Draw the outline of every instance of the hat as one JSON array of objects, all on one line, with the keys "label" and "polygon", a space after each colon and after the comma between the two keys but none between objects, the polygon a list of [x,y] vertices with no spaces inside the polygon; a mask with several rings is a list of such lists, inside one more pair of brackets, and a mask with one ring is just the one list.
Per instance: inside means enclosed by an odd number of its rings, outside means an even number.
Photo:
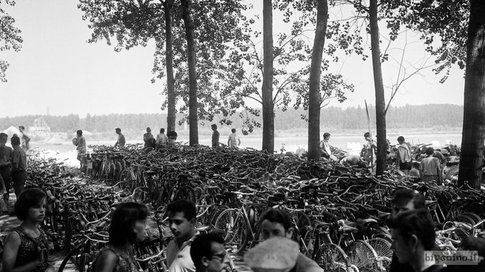
[{"label": "hat", "polygon": [[245,254],[244,259],[245,263],[255,272],[288,272],[296,265],[296,261],[299,253],[299,247],[298,243],[283,237],[274,237],[263,242],[251,249]]}]

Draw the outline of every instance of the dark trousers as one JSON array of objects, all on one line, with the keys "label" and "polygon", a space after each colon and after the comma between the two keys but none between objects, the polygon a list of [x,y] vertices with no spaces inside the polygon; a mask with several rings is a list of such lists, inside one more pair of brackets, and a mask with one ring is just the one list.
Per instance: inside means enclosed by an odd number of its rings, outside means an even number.
[{"label": "dark trousers", "polygon": [[9,191],[11,188],[12,184],[12,180],[11,167],[9,166],[7,167],[1,167],[0,170],[0,190],[1,190],[5,189],[5,193],[3,196],[3,201],[4,201],[6,205],[8,205],[9,197]]},{"label": "dark trousers", "polygon": [[16,171],[12,173],[13,186],[15,194],[16,194],[17,198],[24,190],[26,179],[26,171],[24,170],[19,170],[21,171]]}]

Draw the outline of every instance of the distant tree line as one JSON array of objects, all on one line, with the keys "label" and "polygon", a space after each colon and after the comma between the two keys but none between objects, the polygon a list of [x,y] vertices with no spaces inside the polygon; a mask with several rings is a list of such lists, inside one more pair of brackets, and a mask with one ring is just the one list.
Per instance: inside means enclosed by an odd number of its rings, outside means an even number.
[{"label": "distant tree line", "polygon": [[[45,116],[35,115],[0,118],[0,129],[5,129],[11,126],[16,126],[20,125],[31,126],[36,118],[43,117],[53,132],[69,132],[80,128],[92,132],[111,132],[115,127],[119,127],[126,131],[138,131],[143,130],[148,126],[157,129],[166,126],[166,114],[124,114],[92,115],[88,114],[85,118],[81,118],[77,115],[72,114],[65,116]],[[399,107],[390,107],[388,113],[388,128],[422,128],[445,127],[461,127],[463,119],[463,106],[443,104],[434,104],[432,105],[410,105]],[[355,129],[367,130],[365,107],[351,107],[344,109],[333,107],[328,107],[321,110],[320,122],[322,130]],[[275,118],[275,130],[303,129],[307,128],[306,111],[302,110],[289,109],[285,111],[277,110]],[[244,130],[244,118],[233,117],[229,126]],[[371,118],[375,120],[375,109],[370,106]],[[182,120],[185,116],[178,114],[176,120]],[[177,124],[177,130],[183,129],[183,124]],[[210,123],[200,123],[204,126],[209,127]],[[225,118],[216,116],[214,121]]]}]

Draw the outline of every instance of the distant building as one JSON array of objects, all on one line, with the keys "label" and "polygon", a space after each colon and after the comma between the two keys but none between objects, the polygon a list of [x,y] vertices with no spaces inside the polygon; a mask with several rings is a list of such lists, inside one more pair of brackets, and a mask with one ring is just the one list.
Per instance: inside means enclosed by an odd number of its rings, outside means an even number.
[{"label": "distant building", "polygon": [[30,126],[28,129],[28,135],[40,137],[45,137],[50,135],[51,131],[51,129],[50,128],[42,117],[38,117],[40,118],[35,119],[33,123],[33,126]]}]

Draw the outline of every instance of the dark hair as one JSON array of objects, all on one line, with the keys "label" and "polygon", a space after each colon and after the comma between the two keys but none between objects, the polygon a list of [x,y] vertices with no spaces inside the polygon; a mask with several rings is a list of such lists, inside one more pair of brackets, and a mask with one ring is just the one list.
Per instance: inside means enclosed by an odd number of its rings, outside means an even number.
[{"label": "dark hair", "polygon": [[28,212],[30,208],[34,207],[40,203],[42,199],[46,198],[46,193],[42,190],[38,188],[29,188],[22,192],[19,196],[14,206],[14,210],[17,217],[21,221],[25,220],[28,216]]},{"label": "dark hair", "polygon": [[195,219],[196,215],[196,208],[194,203],[190,201],[184,200],[176,200],[168,205],[167,208],[167,213],[172,213],[183,212],[186,219],[190,221],[190,220]]},{"label": "dark hair", "polygon": [[265,220],[267,220],[274,223],[278,223],[282,224],[285,230],[285,231],[289,230],[292,226],[290,217],[289,217],[288,213],[280,209],[277,209],[271,208],[267,210],[261,215],[260,222],[260,223]]},{"label": "dark hair", "polygon": [[116,128],[115,131],[120,131],[121,133],[121,129],[120,128]]},{"label": "dark hair", "polygon": [[23,126],[19,126],[19,129],[25,130],[25,127]]},{"label": "dark hair", "polygon": [[434,154],[434,150],[433,147],[429,147],[427,148],[425,153],[428,155],[433,155]]},{"label": "dark hair", "polygon": [[419,168],[420,167],[420,163],[415,161],[415,162],[412,163],[412,166],[415,168]]},{"label": "dark hair", "polygon": [[230,130],[232,131],[230,132],[235,133],[236,131],[236,129],[234,128]]},{"label": "dark hair", "polygon": [[160,133],[164,133],[165,131],[164,127],[163,129],[162,127],[160,130]]},{"label": "dark hair", "polygon": [[11,144],[12,146],[16,146],[20,145],[20,139],[17,135],[13,135],[15,136],[12,136],[11,140]]},{"label": "dark hair", "polygon": [[135,225],[136,221],[141,220],[145,220],[148,215],[148,211],[145,205],[133,202],[126,202],[118,205],[112,215],[111,222],[109,228],[109,244],[116,246],[122,246],[128,243],[132,244],[136,242],[136,235],[133,230]]},{"label": "dark hair", "polygon": [[323,137],[324,139],[329,137],[332,135],[330,133],[326,132],[323,134]]},{"label": "dark hair", "polygon": [[151,128],[149,127],[146,128],[147,131],[151,131]]},{"label": "dark hair", "polygon": [[209,233],[198,235],[191,244],[190,253],[191,258],[194,264],[197,271],[202,271],[202,257],[212,258],[213,256],[212,247],[212,243],[218,243],[224,245],[224,239],[221,234],[222,233],[216,232],[209,232]]},{"label": "dark hair", "polygon": [[411,235],[416,235],[423,245],[425,250],[430,250],[434,248],[436,235],[434,227],[433,221],[429,212],[427,209],[419,209],[417,210],[407,211],[400,214],[394,218],[391,218],[388,223],[389,227],[396,230],[399,230],[400,235],[406,239],[410,239]]},{"label": "dark hair", "polygon": [[400,143],[405,141],[405,138],[403,136],[399,136],[397,139],[398,142]]},{"label": "dark hair", "polygon": [[217,129],[217,125],[216,124],[212,124],[211,127],[213,129]]},{"label": "dark hair", "polygon": [[177,133],[174,131],[170,131],[167,133],[167,137],[170,138],[176,137],[175,138],[177,137]]},{"label": "dark hair", "polygon": [[[81,130],[77,130],[77,134],[80,135],[84,134],[83,133],[83,131]],[[88,136],[89,136],[89,135],[88,134]]]},{"label": "dark hair", "polygon": [[414,207],[416,209],[421,209],[425,207],[425,200],[424,196],[420,193],[414,190],[410,189],[397,189],[394,193],[393,198],[391,202],[394,205],[404,205],[411,201],[413,201]]},{"label": "dark hair", "polygon": [[366,132],[365,134],[364,132],[364,137],[370,137],[370,132]]},{"label": "dark hair", "polygon": [[0,139],[4,139],[6,141],[8,137],[8,135],[7,134],[2,132],[1,134],[0,132]]}]

